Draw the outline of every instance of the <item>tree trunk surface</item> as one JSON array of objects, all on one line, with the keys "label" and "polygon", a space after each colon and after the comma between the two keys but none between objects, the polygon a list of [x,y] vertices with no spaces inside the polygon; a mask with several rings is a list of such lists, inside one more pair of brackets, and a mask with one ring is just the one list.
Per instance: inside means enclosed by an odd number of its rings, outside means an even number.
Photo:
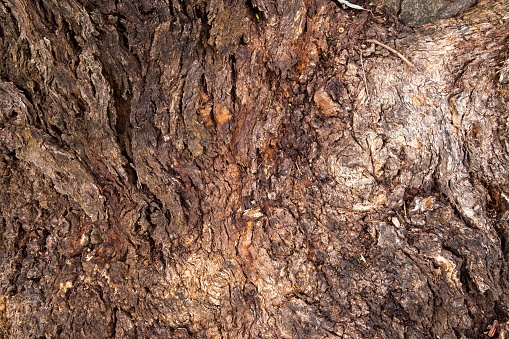
[{"label": "tree trunk surface", "polygon": [[[0,329],[3,338],[462,338],[507,337],[509,314],[509,47],[509,0],[485,0],[457,17],[414,28],[402,25],[367,1],[356,2],[371,11],[359,11],[330,0],[0,0],[0,238]],[[407,62],[377,42],[398,51]]]}]

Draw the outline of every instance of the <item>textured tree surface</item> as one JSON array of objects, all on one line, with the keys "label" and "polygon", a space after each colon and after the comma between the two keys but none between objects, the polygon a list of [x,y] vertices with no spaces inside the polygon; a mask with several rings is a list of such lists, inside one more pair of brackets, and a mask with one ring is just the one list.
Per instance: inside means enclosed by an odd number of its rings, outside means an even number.
[{"label": "textured tree surface", "polygon": [[[509,311],[509,108],[509,0],[483,0],[462,15],[416,28],[405,27],[368,2],[357,2],[372,11],[356,11],[331,0],[66,0],[0,0],[0,235],[0,330],[6,338],[456,338],[505,337]],[[376,40],[397,50],[412,62],[413,68],[390,51],[369,41]]]},{"label": "textured tree surface", "polygon": [[476,4],[477,0],[378,0],[385,6],[404,23],[412,26],[432,22],[439,19],[449,18]]}]

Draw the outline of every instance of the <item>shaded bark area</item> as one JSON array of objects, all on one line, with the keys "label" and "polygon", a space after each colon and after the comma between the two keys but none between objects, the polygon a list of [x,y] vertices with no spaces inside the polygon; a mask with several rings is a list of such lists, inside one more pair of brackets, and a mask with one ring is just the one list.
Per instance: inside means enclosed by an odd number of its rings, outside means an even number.
[{"label": "shaded bark area", "polygon": [[[120,0],[105,2],[90,0],[0,0],[0,183],[0,329],[9,338],[465,338],[482,337],[495,319],[500,323],[494,335],[505,338],[509,307],[508,275],[509,145],[508,139],[509,1],[485,1],[458,17],[409,30],[373,8],[372,12],[354,12],[328,0],[192,0]],[[365,42],[372,38],[396,48],[413,62],[413,68],[381,47]]]},{"label": "shaded bark area", "polygon": [[473,6],[477,3],[477,0],[380,0],[393,14],[397,16],[400,21],[408,25],[414,26],[432,22],[441,19],[450,18],[460,13]]}]

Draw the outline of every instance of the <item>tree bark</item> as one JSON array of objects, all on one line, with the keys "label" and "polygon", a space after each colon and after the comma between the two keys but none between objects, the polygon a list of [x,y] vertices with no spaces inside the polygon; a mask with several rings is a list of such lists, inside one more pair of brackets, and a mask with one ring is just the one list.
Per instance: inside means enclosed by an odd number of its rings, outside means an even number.
[{"label": "tree bark", "polygon": [[[505,339],[509,308],[508,262],[509,216],[509,91],[509,0],[485,0],[458,17],[409,29],[367,2],[357,2],[372,11],[356,11],[329,0],[115,0],[0,0],[0,170],[1,174],[0,211],[0,330],[10,338],[475,338],[490,335]],[[413,67],[385,48],[368,40],[383,43],[407,57]]]}]

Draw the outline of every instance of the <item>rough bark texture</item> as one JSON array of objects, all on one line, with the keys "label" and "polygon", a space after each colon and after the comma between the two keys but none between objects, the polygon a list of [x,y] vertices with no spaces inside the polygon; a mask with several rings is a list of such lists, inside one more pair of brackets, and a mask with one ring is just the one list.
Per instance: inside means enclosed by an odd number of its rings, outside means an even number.
[{"label": "rough bark texture", "polygon": [[[5,338],[483,338],[490,324],[498,320],[494,335],[504,339],[509,311],[508,231],[509,205],[508,75],[509,1],[485,0],[459,17],[413,29],[405,28],[373,7],[371,12],[355,12],[329,0],[116,0],[0,0],[0,170],[1,174],[0,209],[0,323]],[[373,38],[398,50],[413,62],[413,68],[382,47],[365,42]]]},{"label": "rough bark texture", "polygon": [[397,15],[398,19],[404,23],[410,25],[420,25],[440,19],[449,18],[471,7],[477,3],[477,0],[380,0],[381,4],[385,5],[392,13]]}]

